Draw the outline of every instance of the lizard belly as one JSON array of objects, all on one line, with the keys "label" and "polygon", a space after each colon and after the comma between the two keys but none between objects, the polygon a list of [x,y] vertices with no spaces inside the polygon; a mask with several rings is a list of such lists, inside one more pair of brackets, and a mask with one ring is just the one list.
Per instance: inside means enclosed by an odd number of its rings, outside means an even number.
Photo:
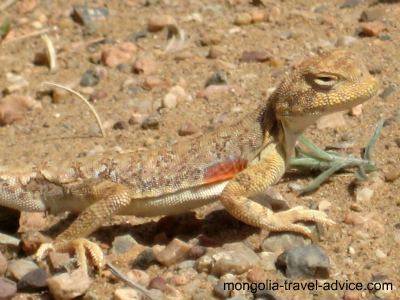
[{"label": "lizard belly", "polygon": [[197,208],[215,201],[221,193],[229,181],[225,181],[188,189],[181,190],[176,192],[160,196],[138,199],[133,199],[130,205],[119,212],[120,215],[134,215],[140,217],[147,217],[163,215],[169,215],[182,213]]}]

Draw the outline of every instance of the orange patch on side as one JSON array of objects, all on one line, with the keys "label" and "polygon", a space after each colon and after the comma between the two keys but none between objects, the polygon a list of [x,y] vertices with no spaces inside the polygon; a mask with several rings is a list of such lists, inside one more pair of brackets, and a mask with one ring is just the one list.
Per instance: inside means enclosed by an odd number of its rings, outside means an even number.
[{"label": "orange patch on side", "polygon": [[247,160],[240,159],[236,159],[218,163],[205,169],[203,180],[204,178],[204,183],[212,183],[227,180],[232,178],[241,171],[246,168],[247,164]]}]

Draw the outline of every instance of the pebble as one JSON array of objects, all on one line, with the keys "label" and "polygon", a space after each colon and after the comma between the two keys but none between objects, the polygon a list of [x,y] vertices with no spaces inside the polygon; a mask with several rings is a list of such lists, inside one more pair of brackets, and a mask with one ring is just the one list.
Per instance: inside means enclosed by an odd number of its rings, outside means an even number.
[{"label": "pebble", "polygon": [[337,47],[348,47],[355,43],[357,40],[358,39],[352,36],[346,35],[345,36],[341,36],[337,39],[336,44]]},{"label": "pebble", "polygon": [[15,73],[9,72],[6,73],[6,78],[9,83],[12,83],[9,85],[5,88],[5,92],[10,94],[29,86],[29,81],[26,79],[21,75]]},{"label": "pebble", "polygon": [[38,268],[28,273],[22,277],[19,281],[17,285],[18,289],[18,291],[31,292],[36,292],[44,289],[47,288],[47,283],[48,275],[46,271],[40,268]]},{"label": "pebble", "polygon": [[148,115],[146,114],[136,113],[132,113],[131,116],[128,121],[129,124],[132,125],[142,124],[142,123]]},{"label": "pebble", "polygon": [[255,10],[251,12],[252,22],[257,23],[268,21],[268,14],[263,10]]},{"label": "pebble", "polygon": [[338,112],[323,116],[317,120],[316,124],[318,129],[332,128],[336,128],[344,126],[346,126],[347,123],[344,117],[343,112]]},{"label": "pebble", "polygon": [[380,259],[383,259],[387,257],[386,253],[385,253],[380,249],[376,249],[375,252],[376,257]]},{"label": "pebble", "polygon": [[87,26],[91,26],[94,22],[104,20],[109,16],[109,12],[108,8],[104,7],[89,7],[85,5],[73,5],[72,17],[74,20],[82,25]]},{"label": "pebble", "polygon": [[205,84],[205,87],[217,85],[226,85],[227,83],[227,78],[225,73],[223,70],[219,70],[210,76],[207,80]]},{"label": "pebble", "polygon": [[157,76],[151,75],[146,77],[143,83],[143,88],[152,90],[151,89],[159,87],[164,88],[168,86],[169,85],[168,81],[163,80]]},{"label": "pebble", "polygon": [[131,62],[135,53],[137,52],[137,46],[133,43],[129,42],[125,42],[118,45],[112,46],[108,46],[102,51],[101,56],[101,60],[103,64],[110,67],[114,67],[120,65]]},{"label": "pebble", "polygon": [[18,260],[13,260],[9,262],[8,267],[8,272],[14,279],[19,280],[27,274],[40,268],[38,266],[36,263],[26,259],[16,259]]},{"label": "pebble", "polygon": [[226,298],[230,296],[231,292],[232,291],[225,287],[227,283],[233,283],[233,284],[237,282],[237,278],[233,274],[229,274],[229,273],[222,276],[221,277],[218,281],[217,283],[214,287],[214,293],[218,296],[222,298]]},{"label": "pebble", "polygon": [[157,114],[151,114],[142,122],[141,127],[143,129],[158,129],[160,124],[160,116]]},{"label": "pebble", "polygon": [[178,130],[178,135],[181,136],[187,136],[192,135],[198,132],[198,128],[191,123],[183,123]]},{"label": "pebble", "polygon": [[81,269],[77,269],[71,273],[64,273],[60,274],[50,277],[47,281],[50,293],[55,299],[59,300],[63,300],[72,299],[82,295],[87,291],[93,280]]},{"label": "pebble", "polygon": [[160,276],[155,276],[157,277],[152,278],[149,284],[149,288],[155,289],[163,291],[165,291],[166,287],[166,282],[164,278]]},{"label": "pebble", "polygon": [[80,81],[80,85],[84,87],[89,87],[94,86],[98,84],[100,80],[100,78],[95,70],[90,69],[86,71],[85,72],[82,76]]},{"label": "pebble", "polygon": [[355,212],[348,212],[345,216],[343,221],[345,224],[352,225],[360,225],[366,222],[366,220],[363,216],[363,214]]},{"label": "pebble", "polygon": [[166,94],[162,100],[162,107],[166,108],[171,109],[176,107],[178,102],[178,98],[175,94],[169,93],[167,94]]},{"label": "pebble", "polygon": [[0,276],[4,276],[5,272],[6,273],[8,265],[8,262],[6,258],[3,254],[4,253],[0,252]]},{"label": "pebble", "polygon": [[359,20],[361,22],[370,22],[374,21],[381,20],[385,17],[386,11],[387,10],[383,7],[379,6],[377,7],[372,7],[368,8],[361,13]]},{"label": "pebble", "polygon": [[158,69],[158,66],[155,60],[151,58],[147,57],[143,57],[136,60],[133,66],[133,71],[138,74],[149,75],[156,73]]},{"label": "pebble", "polygon": [[210,46],[219,44],[221,41],[223,36],[221,32],[217,32],[213,31],[214,32],[205,32],[201,34],[200,39],[200,44],[203,46]]},{"label": "pebble", "polygon": [[66,268],[66,266],[68,266],[71,261],[70,258],[71,258],[69,254],[67,253],[63,253],[52,251],[48,254],[49,261],[53,270],[58,271],[60,271]]},{"label": "pebble", "polygon": [[363,104],[360,104],[356,106],[351,108],[350,111],[350,115],[353,116],[360,116],[362,114]]},{"label": "pebble", "polygon": [[210,273],[217,276],[228,273],[237,274],[241,274],[245,272],[249,269],[255,266],[260,262],[260,258],[258,256],[253,250],[243,243],[238,242],[236,243],[225,244],[219,251],[214,254],[208,255],[207,254],[199,259],[197,267],[200,272],[201,267],[201,263],[207,261],[207,256],[211,256],[209,261],[211,264],[207,267],[210,269]]},{"label": "pebble", "polygon": [[173,265],[186,259],[190,250],[191,246],[188,244],[180,240],[175,238],[162,250],[158,252],[158,251],[154,253],[154,255],[157,261],[164,265],[169,266]]},{"label": "pebble", "polygon": [[241,13],[237,15],[236,16],[234,20],[234,24],[239,26],[248,25],[252,23],[253,22],[253,18],[251,14],[249,13]]},{"label": "pebble", "polygon": [[275,264],[278,256],[276,253],[263,251],[264,252],[259,253],[259,256],[261,260],[260,265],[261,266],[262,266],[264,270],[269,271],[277,270]]},{"label": "pebble", "polygon": [[0,99],[0,126],[11,124],[19,120],[23,119],[24,115],[28,110],[42,108],[41,103],[28,96],[21,95],[15,94],[11,94],[13,95],[8,95]]},{"label": "pebble", "polygon": [[343,300],[358,300],[362,298],[362,295],[360,291],[352,291],[346,290],[348,291],[345,291],[343,296]]},{"label": "pebble", "polygon": [[372,22],[366,22],[361,25],[360,30],[360,35],[362,36],[371,37],[378,36],[382,31],[386,30],[386,25],[383,23],[379,21],[374,21]]},{"label": "pebble", "polygon": [[269,53],[261,51],[244,51],[240,59],[240,62],[247,62],[245,63],[252,62],[263,62],[268,61],[271,57],[271,55]]},{"label": "pebble", "polygon": [[305,246],[311,244],[311,240],[307,239],[300,235],[289,233],[284,233],[282,234],[273,234],[268,236],[262,243],[261,247],[263,251],[265,251],[277,253],[281,253],[292,248],[297,247]]},{"label": "pebble", "polygon": [[268,279],[268,275],[265,269],[259,266],[257,266],[248,270],[246,277],[249,282],[264,282]]},{"label": "pebble", "polygon": [[147,28],[149,32],[155,32],[159,31],[168,26],[176,26],[177,22],[176,22],[175,18],[169,15],[155,15],[150,17],[147,24]]},{"label": "pebble", "polygon": [[132,281],[141,285],[142,286],[146,287],[148,286],[150,282],[150,278],[148,274],[144,271],[139,269],[132,269],[127,273],[127,277],[131,279]]},{"label": "pebble", "polygon": [[341,8],[353,8],[360,4],[360,1],[362,0],[345,0],[340,7]]},{"label": "pebble", "polygon": [[365,202],[370,201],[374,193],[375,192],[371,189],[367,187],[363,187],[363,188],[356,189],[356,201],[359,202]]},{"label": "pebble", "polygon": [[329,258],[325,252],[317,245],[307,245],[307,246],[291,248],[280,255],[277,260],[277,267],[283,269],[287,277],[292,278],[302,277],[319,278],[329,278],[329,271],[330,263]]},{"label": "pebble", "polygon": [[119,288],[115,290],[114,295],[114,299],[117,300],[139,300],[143,299],[137,290],[134,290],[136,289],[125,287],[127,288]]},{"label": "pebble", "polygon": [[218,58],[226,54],[226,50],[225,47],[216,45],[214,45],[210,47],[209,50],[207,57],[207,58],[214,59]]},{"label": "pebble", "polygon": [[115,237],[112,243],[112,247],[111,252],[118,255],[122,254],[126,252],[132,247],[137,244],[139,244],[137,242],[131,235],[127,234],[125,235],[123,235]]},{"label": "pebble", "polygon": [[10,299],[15,295],[17,291],[17,287],[16,283],[6,278],[0,278],[0,299]]}]

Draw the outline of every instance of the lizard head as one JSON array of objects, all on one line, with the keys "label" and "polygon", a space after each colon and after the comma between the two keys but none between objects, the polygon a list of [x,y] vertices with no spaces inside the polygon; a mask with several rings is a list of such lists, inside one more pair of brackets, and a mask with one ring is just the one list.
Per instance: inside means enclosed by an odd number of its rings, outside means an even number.
[{"label": "lizard head", "polygon": [[280,84],[272,96],[272,102],[277,118],[284,121],[288,121],[299,124],[303,122],[308,123],[315,121],[319,116],[334,112],[348,109],[361,103],[372,97],[377,91],[379,86],[378,82],[374,77],[370,75],[364,63],[357,57],[349,51],[341,49],[337,49],[305,60],[294,69]]}]

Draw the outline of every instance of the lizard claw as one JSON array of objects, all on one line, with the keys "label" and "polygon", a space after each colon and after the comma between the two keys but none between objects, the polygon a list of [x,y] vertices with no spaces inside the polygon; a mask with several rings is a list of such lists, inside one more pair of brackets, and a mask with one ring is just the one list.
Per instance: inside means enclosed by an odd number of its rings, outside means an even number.
[{"label": "lizard claw", "polygon": [[43,259],[49,251],[59,251],[63,252],[67,251],[72,250],[76,253],[77,259],[77,263],[80,269],[87,271],[88,269],[87,256],[90,257],[92,263],[96,268],[101,269],[104,265],[104,258],[103,253],[100,247],[96,244],[86,239],[82,238],[78,238],[73,240],[64,242],[46,243],[42,244],[36,252],[35,257],[38,260],[43,260]]},{"label": "lizard claw", "polygon": [[296,222],[303,221],[310,221],[319,223],[327,225],[332,225],[336,224],[334,221],[329,219],[325,212],[305,208],[301,206],[298,206],[288,210],[276,213],[272,217],[272,219],[268,220],[268,226],[271,230],[276,231],[289,231],[298,233],[303,235],[313,240],[314,238],[311,230],[307,226],[299,224],[296,224]]}]

